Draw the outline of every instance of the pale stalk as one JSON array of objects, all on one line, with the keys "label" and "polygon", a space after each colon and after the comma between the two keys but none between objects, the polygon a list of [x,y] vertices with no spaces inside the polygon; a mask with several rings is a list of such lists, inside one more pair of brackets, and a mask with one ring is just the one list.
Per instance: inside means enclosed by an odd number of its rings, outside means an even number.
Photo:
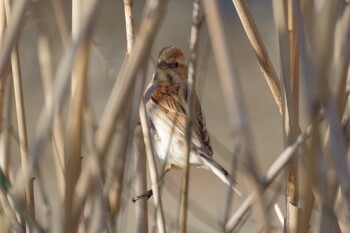
[{"label": "pale stalk", "polygon": [[[78,223],[70,222],[70,215],[72,211],[72,202],[76,183],[81,172],[82,146],[82,142],[83,118],[82,113],[85,103],[87,84],[87,67],[89,59],[89,52],[90,46],[89,41],[90,35],[88,34],[84,39],[81,46],[78,50],[74,63],[71,80],[71,97],[67,128],[68,136],[67,144],[65,184],[66,184],[65,191],[65,222],[66,232],[73,225],[78,225]],[[86,14],[87,7],[85,1],[79,0],[74,0],[72,3],[72,40],[76,39],[83,22],[84,17]]]},{"label": "pale stalk", "polygon": [[270,58],[254,20],[253,16],[250,10],[246,0],[232,0],[247,36],[250,43],[258,60],[261,69],[270,89],[275,101],[280,112],[282,112],[282,99],[281,94],[280,85],[277,74],[273,65]]},{"label": "pale stalk", "polygon": [[[20,63],[18,45],[15,43],[11,54],[11,63],[13,83],[17,120],[20,148],[21,162],[22,170],[23,174],[27,174],[28,154],[28,141],[27,136],[26,121],[24,105],[23,90]],[[30,214],[34,217],[35,216],[34,201],[34,196],[33,181],[31,177],[27,177],[31,181],[25,185],[26,204]],[[5,0],[5,6],[6,18],[9,25],[12,20],[13,15],[9,15],[12,10],[12,7],[9,0]]]},{"label": "pale stalk", "polygon": [[[294,16],[291,1],[286,2],[280,1],[275,1],[273,2],[275,18],[279,34],[279,42],[281,65],[282,70],[281,75],[282,90],[283,96],[282,102],[283,134],[284,147],[291,145],[295,140],[299,132],[298,112],[298,86],[299,82],[298,75],[298,69],[296,43],[294,20]],[[289,232],[299,232],[298,227],[298,212],[299,190],[298,156],[294,156],[286,169],[286,180],[287,184],[286,189],[286,198],[287,204],[285,229]]]},{"label": "pale stalk", "polygon": [[183,233],[187,232],[187,219],[188,203],[189,177],[190,171],[189,160],[192,144],[191,140],[192,134],[192,128],[194,112],[195,90],[196,73],[197,59],[200,27],[201,25],[201,13],[199,0],[195,0],[193,4],[192,21],[191,33],[190,38],[190,51],[188,69],[187,83],[188,97],[188,102],[186,106],[186,111],[188,114],[186,123],[185,128],[185,135],[186,142],[184,148],[185,159],[186,163],[183,176],[182,185],[182,189],[180,203],[180,207],[178,229],[178,233]]},{"label": "pale stalk", "polygon": [[17,0],[19,1],[15,1],[11,11],[11,20],[8,25],[7,29],[2,42],[2,48],[0,54],[0,79],[6,77],[6,73],[10,70],[8,70],[10,62],[10,57],[13,49],[18,41],[19,34],[20,30],[23,25],[22,25],[25,14],[26,16],[25,12],[28,10],[30,1],[28,0]]}]

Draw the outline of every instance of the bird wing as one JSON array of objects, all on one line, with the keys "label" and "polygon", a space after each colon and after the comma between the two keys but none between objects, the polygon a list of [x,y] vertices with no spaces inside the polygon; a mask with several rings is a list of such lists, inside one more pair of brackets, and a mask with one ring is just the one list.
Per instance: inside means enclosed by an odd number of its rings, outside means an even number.
[{"label": "bird wing", "polygon": [[[174,125],[184,136],[186,121],[188,117],[186,111],[187,99],[187,89],[179,86],[174,86],[169,88],[163,91],[164,87],[157,87],[150,97],[149,101],[153,101],[151,102],[158,107],[158,115],[160,115],[164,121],[169,121],[170,125]],[[194,92],[194,106],[192,130],[192,137],[191,141],[198,151],[207,155],[208,156],[212,156],[213,153],[208,132],[206,126],[205,119],[202,112],[200,103],[198,97]]]}]

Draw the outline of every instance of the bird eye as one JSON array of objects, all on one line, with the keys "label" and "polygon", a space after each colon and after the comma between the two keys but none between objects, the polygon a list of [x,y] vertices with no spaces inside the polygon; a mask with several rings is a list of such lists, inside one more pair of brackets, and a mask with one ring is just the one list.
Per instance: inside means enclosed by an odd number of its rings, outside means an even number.
[{"label": "bird eye", "polygon": [[178,68],[179,67],[179,63],[177,62],[175,62],[175,67]]}]

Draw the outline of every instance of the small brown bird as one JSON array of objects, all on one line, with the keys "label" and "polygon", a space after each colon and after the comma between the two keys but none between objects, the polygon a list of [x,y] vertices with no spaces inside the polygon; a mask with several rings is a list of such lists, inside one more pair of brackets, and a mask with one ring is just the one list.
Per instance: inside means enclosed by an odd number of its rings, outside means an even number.
[{"label": "small brown bird", "polygon": [[[152,142],[156,153],[159,159],[167,164],[166,171],[174,167],[184,168],[186,164],[185,157],[185,128],[187,117],[186,109],[188,97],[187,78],[187,67],[184,54],[180,48],[171,46],[162,48],[160,51],[155,74],[144,95],[147,113],[150,123],[152,138]],[[199,167],[208,169],[220,178],[225,183],[230,185],[232,180],[227,171],[212,158],[213,152],[205,120],[198,97],[194,92],[193,113],[193,120],[191,140],[191,148],[189,160],[189,164]],[[239,193],[233,186],[231,187],[238,193]]]}]

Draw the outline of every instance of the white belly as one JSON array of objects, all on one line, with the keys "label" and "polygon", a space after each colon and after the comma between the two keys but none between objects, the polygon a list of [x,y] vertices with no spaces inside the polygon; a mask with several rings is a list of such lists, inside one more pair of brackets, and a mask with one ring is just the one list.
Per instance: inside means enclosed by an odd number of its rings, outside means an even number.
[{"label": "white belly", "polygon": [[[153,123],[158,135],[152,134],[152,140],[155,152],[160,160],[169,164],[172,164],[179,167],[185,167],[185,157],[186,153],[185,148],[185,140],[184,136],[181,131],[174,126],[170,124],[157,114],[157,111],[149,113],[150,118]],[[197,155],[195,151],[191,149],[190,158],[190,164],[195,165],[203,165],[201,158]]]}]

